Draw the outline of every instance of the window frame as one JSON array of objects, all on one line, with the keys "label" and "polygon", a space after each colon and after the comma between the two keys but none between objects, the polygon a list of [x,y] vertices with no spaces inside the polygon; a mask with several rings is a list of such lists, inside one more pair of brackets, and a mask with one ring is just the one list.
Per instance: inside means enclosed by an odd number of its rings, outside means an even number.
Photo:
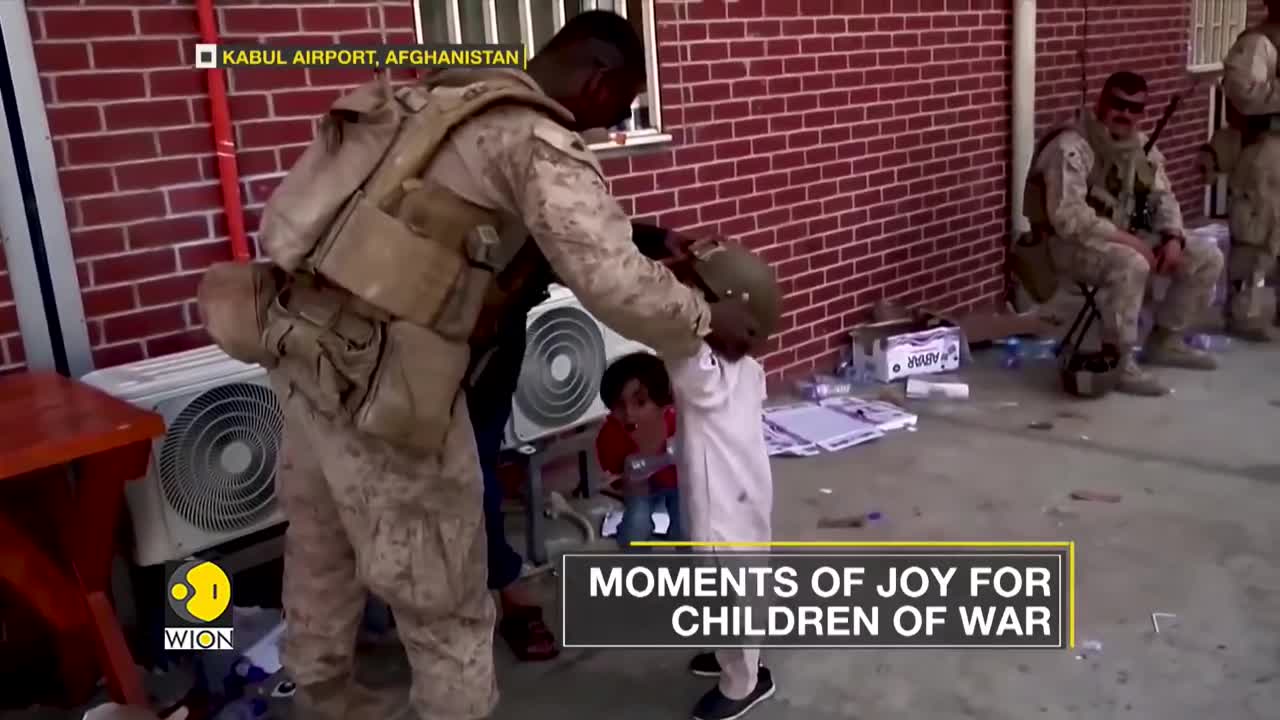
[{"label": "window frame", "polygon": [[[655,0],[639,0],[643,14],[641,22],[646,60],[646,74],[649,79],[646,94],[650,127],[627,132],[598,130],[586,133],[593,141],[588,146],[597,154],[620,155],[672,143],[673,137],[663,125],[660,70],[657,48]],[[448,42],[458,44],[463,42],[460,2],[474,2],[480,4],[485,32],[484,44],[496,44],[498,40],[497,0],[444,0]],[[533,11],[534,3],[546,0],[517,0],[521,41],[530,57],[535,53]],[[412,0],[416,43],[424,44],[423,0]],[[553,33],[559,30],[566,21],[564,3],[559,0],[555,0],[551,6]],[[599,0],[578,0],[583,11],[600,8]],[[627,17],[626,11],[627,3],[623,0],[614,4],[623,10],[617,14]],[[595,141],[594,139],[607,134],[607,139]],[[632,109],[639,107],[637,100]]]},{"label": "window frame", "polygon": [[[1192,73],[1215,73],[1223,70],[1223,59],[1239,33],[1248,27],[1249,0],[1191,0],[1187,47],[1187,70]],[[1205,41],[1212,43],[1215,39],[1222,47],[1217,60],[1209,61],[1203,56],[1207,51],[1198,40],[1203,28]],[[1215,38],[1215,32],[1221,34]]]}]

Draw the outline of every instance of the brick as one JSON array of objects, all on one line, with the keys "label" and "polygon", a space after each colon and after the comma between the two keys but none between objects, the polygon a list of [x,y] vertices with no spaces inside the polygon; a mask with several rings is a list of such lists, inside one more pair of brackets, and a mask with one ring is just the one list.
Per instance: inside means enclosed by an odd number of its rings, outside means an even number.
[{"label": "brick", "polygon": [[[228,111],[233,121],[237,123],[247,120],[252,120],[266,118],[271,116],[271,110],[269,96],[265,94],[237,94],[228,97]],[[197,116],[198,120],[209,115]]]},{"label": "brick", "polygon": [[166,156],[200,154],[208,154],[213,152],[214,146],[212,130],[209,126],[196,126],[189,128],[162,130],[156,133],[161,155]]},{"label": "brick", "polygon": [[114,170],[117,184],[120,190],[141,190],[192,182],[201,178],[199,160],[192,157],[153,160],[116,166]]},{"label": "brick", "polygon": [[93,101],[134,99],[144,97],[146,92],[146,82],[143,74],[135,72],[94,72],[59,75],[54,78],[54,95],[58,103],[68,103]]},{"label": "brick", "polygon": [[151,97],[160,97],[202,95],[206,93],[205,70],[189,69],[159,70],[148,73],[148,79]]},{"label": "brick", "polygon": [[166,210],[163,193],[158,190],[128,194],[117,193],[110,196],[80,200],[80,206],[84,225],[89,226],[123,223],[166,215]]},{"label": "brick", "polygon": [[128,9],[77,9],[75,10],[49,10],[42,13],[44,36],[49,39],[66,39],[75,40],[116,36],[133,36],[137,34],[137,27],[133,12]]},{"label": "brick", "polygon": [[[361,7],[307,7],[301,9],[301,27],[304,32],[341,32],[369,27],[378,24],[377,9],[369,9]],[[373,17],[369,17],[372,11]]]},{"label": "brick", "polygon": [[181,46],[177,40],[131,39],[133,40],[97,40],[91,43],[94,67],[100,69],[176,67],[183,65],[184,59]]},{"label": "brick", "polygon": [[124,130],[142,128],[183,126],[192,124],[190,105],[186,100],[167,99],[111,104],[102,106],[107,130]]},{"label": "brick", "polygon": [[280,92],[272,95],[271,100],[272,108],[276,117],[285,117],[302,116],[313,117],[326,112],[339,95],[339,91],[335,89],[321,89]]},{"label": "brick", "polygon": [[115,286],[110,288],[88,289],[82,293],[82,301],[86,317],[95,318],[131,310],[137,307],[134,295],[134,289],[130,286]]},{"label": "brick", "polygon": [[126,230],[129,250],[138,250],[155,247],[166,247],[198,240],[208,239],[209,235],[209,224],[207,215],[191,215],[180,217],[171,217],[129,225]]},{"label": "brick", "polygon": [[231,88],[235,94],[250,91],[277,91],[289,88],[304,88],[307,84],[307,73],[305,69],[297,68],[254,68],[228,71]]},{"label": "brick", "polygon": [[142,344],[134,342],[102,347],[97,347],[92,350],[93,361],[95,368],[102,369],[132,363],[145,358]]},{"label": "brick", "polygon": [[158,357],[206,346],[213,343],[204,329],[193,329],[149,339],[144,342],[148,357]]},{"label": "brick", "polygon": [[123,228],[117,227],[102,227],[104,228],[80,229],[72,231],[70,236],[73,253],[76,258],[81,260],[97,256],[116,254],[126,249],[125,240]]},{"label": "brick", "polygon": [[190,273],[141,282],[137,288],[140,303],[144,306],[151,306],[183,302],[194,299],[203,273]]},{"label": "brick", "polygon": [[168,275],[174,272],[177,268],[175,251],[169,247],[94,260],[92,264],[94,285],[100,286],[122,283],[134,283],[143,279]]},{"label": "brick", "polygon": [[314,133],[311,121],[304,119],[291,119],[254,122],[240,124],[237,129],[241,140],[240,145],[247,148],[262,147],[271,147],[291,143],[307,143],[313,139]]},{"label": "brick", "polygon": [[57,43],[41,42],[34,45],[34,50],[37,67],[41,73],[86,70],[90,68],[89,45],[81,43]]},{"label": "brick", "polygon": [[157,156],[156,139],[152,133],[144,132],[134,132],[76,137],[68,139],[68,163],[75,165],[83,165],[124,162],[151,158]]},{"label": "brick", "polygon": [[[240,174],[245,177],[263,174],[273,174],[280,170],[275,149],[261,149],[259,150],[244,150],[237,153],[237,164]],[[205,176],[211,178],[217,177],[216,170]]]},{"label": "brick", "polygon": [[95,105],[81,105],[77,106],[46,107],[46,113],[50,128],[51,136],[58,137],[96,132],[102,130],[102,121],[100,109]]},{"label": "brick", "polygon": [[197,14],[190,8],[147,8],[138,11],[138,20],[141,34],[145,36],[168,35],[198,35],[198,21]]},{"label": "brick", "polygon": [[93,168],[64,168],[59,169],[58,175],[61,192],[65,198],[74,198],[109,193],[113,191],[113,180],[110,168],[105,167]]},{"label": "brick", "polygon": [[222,17],[221,30],[226,33],[275,34],[294,32],[300,30],[299,15],[297,8],[261,7],[229,7],[221,10]]},{"label": "brick", "polygon": [[103,319],[103,338],[107,343],[112,343],[138,339],[172,332],[181,329],[185,326],[185,318],[181,304],[148,309],[110,317]]},{"label": "brick", "polygon": [[186,246],[179,249],[180,262],[183,270],[192,271],[203,270],[213,263],[232,259],[230,243],[226,241],[215,242]]},{"label": "brick", "polygon": [[187,213],[218,209],[222,207],[222,199],[220,186],[217,182],[168,189],[170,211],[174,213]]}]

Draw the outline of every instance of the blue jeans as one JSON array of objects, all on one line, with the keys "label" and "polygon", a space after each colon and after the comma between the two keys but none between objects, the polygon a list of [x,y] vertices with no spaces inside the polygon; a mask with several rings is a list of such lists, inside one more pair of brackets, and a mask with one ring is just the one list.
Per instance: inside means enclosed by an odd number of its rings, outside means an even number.
[{"label": "blue jeans", "polygon": [[502,334],[502,341],[467,393],[468,408],[474,433],[478,458],[484,481],[484,509],[488,551],[488,587],[492,590],[502,590],[520,578],[524,558],[507,541],[502,510],[503,490],[497,476],[498,461],[525,350],[525,337],[523,331]]},{"label": "blue jeans", "polygon": [[649,552],[651,548],[644,547],[628,548],[630,542],[652,540],[655,536],[652,514],[656,509],[665,508],[670,520],[665,539],[673,541],[681,541],[686,539],[683,530],[678,489],[656,491],[649,495],[624,498],[624,506],[623,517],[617,533],[617,541],[622,549],[634,552]]}]

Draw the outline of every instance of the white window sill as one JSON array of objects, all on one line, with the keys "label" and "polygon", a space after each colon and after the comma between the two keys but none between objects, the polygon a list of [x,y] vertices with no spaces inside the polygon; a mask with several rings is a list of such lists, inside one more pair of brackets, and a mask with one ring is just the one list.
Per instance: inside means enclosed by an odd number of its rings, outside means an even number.
[{"label": "white window sill", "polygon": [[621,134],[615,137],[625,138],[622,143],[614,139],[597,142],[592,142],[588,146],[594,153],[605,158],[623,156],[656,151],[664,148],[672,143],[674,139],[670,134],[654,131],[642,131],[637,133]]},{"label": "white window sill", "polygon": [[1219,62],[1211,64],[1191,65],[1187,66],[1187,72],[1191,74],[1212,74],[1222,72],[1224,68],[1223,63]]}]

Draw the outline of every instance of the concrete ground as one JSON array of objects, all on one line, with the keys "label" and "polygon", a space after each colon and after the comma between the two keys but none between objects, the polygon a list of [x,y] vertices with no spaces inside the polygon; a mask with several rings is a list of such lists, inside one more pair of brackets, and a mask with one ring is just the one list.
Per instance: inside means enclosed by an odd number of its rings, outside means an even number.
[{"label": "concrete ground", "polygon": [[[1142,399],[1115,395],[1098,401],[1076,401],[1057,392],[1051,367],[1003,370],[988,352],[961,374],[973,388],[969,401],[907,401],[920,416],[918,432],[898,431],[870,444],[814,458],[775,460],[775,538],[784,540],[1074,540],[1077,544],[1077,643],[1088,648],[1069,651],[954,650],[768,651],[765,657],[778,683],[778,693],[752,713],[759,720],[977,718],[984,720],[1280,718],[1280,362],[1280,348],[1259,349],[1237,345],[1223,354],[1218,372],[1159,371],[1177,390],[1165,399]],[[519,664],[499,641],[501,703],[494,717],[500,720],[685,718],[709,681],[686,675],[684,651],[566,651],[550,664]],[[367,681],[399,686],[408,676],[402,658],[381,658],[363,668]],[[881,511],[884,520],[865,529],[818,530],[819,517]],[[1120,494],[1118,504],[1072,501],[1067,494],[1084,489]],[[547,574],[538,582],[556,627],[554,588]],[[1176,614],[1155,633],[1151,613]],[[1052,422],[1048,430],[1029,429],[1028,424]]]},{"label": "concrete ground", "polygon": [[[766,652],[780,689],[752,714],[761,720],[815,720],[843,718],[981,718],[985,720],[1144,718],[1280,718],[1280,413],[1280,349],[1259,350],[1236,345],[1222,355],[1218,372],[1161,371],[1176,393],[1158,400],[1113,395],[1098,401],[1076,401],[1057,392],[1051,369],[1002,370],[987,355],[962,375],[972,386],[971,400],[907,402],[921,416],[918,433],[896,432],[874,443],[815,458],[775,460],[775,538],[789,540],[1071,540],[1077,543],[1077,643],[1097,649],[1068,651],[799,650]],[[499,720],[604,717],[620,720],[684,717],[709,682],[683,673],[688,654],[677,651],[569,650],[549,665],[502,663]],[[874,511],[883,513],[884,521],[864,529],[818,530],[818,518]],[[1078,488],[1121,494],[1117,504],[1072,501],[1067,495]],[[1152,612],[1177,614],[1154,633]],[[1048,421],[1052,430],[1029,429],[1028,424]]]}]

